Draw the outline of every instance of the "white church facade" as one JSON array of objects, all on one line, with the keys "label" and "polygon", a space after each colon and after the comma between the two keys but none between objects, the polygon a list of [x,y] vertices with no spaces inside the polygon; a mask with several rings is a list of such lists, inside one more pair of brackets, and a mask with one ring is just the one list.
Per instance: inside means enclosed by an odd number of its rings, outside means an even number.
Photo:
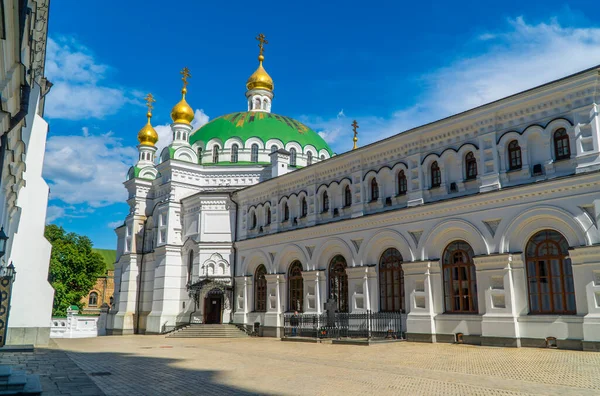
[{"label": "white church facade", "polygon": [[325,302],[333,296],[338,312],[400,312],[407,340],[453,343],[459,336],[465,343],[514,346],[542,346],[554,338],[559,348],[600,350],[600,235],[597,224],[600,213],[600,66],[336,156],[317,133],[295,120],[272,113],[273,83],[264,69],[261,43],[260,65],[247,84],[248,111],[223,115],[193,132],[190,123],[194,115],[184,98],[172,111],[174,142],[155,160],[157,136],[149,122],[140,132],[140,158],[126,180],[131,211],[118,230],[118,260],[115,271],[115,304],[108,324],[111,334],[160,333],[185,323],[234,323],[249,326],[260,322],[263,335],[281,336],[284,312],[321,313]]}]

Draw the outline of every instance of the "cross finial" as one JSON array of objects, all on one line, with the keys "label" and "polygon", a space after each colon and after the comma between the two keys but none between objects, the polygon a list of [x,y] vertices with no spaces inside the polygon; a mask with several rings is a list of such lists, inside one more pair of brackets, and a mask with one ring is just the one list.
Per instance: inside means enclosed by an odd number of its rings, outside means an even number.
[{"label": "cross finial", "polygon": [[353,128],[354,135],[353,140],[354,143],[353,150],[358,148],[357,145],[358,139],[357,135],[358,135],[357,129],[360,127],[355,119],[351,125]]},{"label": "cross finial", "polygon": [[183,86],[184,90],[186,88],[188,83],[187,79],[192,77],[188,68],[186,67],[184,67],[180,73],[182,76]]},{"label": "cross finial", "polygon": [[263,57],[264,45],[264,44],[268,44],[268,42],[266,39],[265,35],[262,33],[260,33],[256,38],[259,42],[258,47],[259,45],[259,58],[262,57]]},{"label": "cross finial", "polygon": [[145,97],[144,99],[146,103],[148,109],[148,113],[151,114],[153,107],[153,103],[156,102],[156,101],[151,93],[148,93]]}]

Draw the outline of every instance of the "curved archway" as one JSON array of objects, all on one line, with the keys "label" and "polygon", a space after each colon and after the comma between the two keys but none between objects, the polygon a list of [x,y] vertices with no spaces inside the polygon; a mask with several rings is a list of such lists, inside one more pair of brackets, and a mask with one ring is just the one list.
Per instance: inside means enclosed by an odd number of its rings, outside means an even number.
[{"label": "curved archway", "polygon": [[390,312],[405,311],[404,284],[404,275],[402,267],[403,258],[399,251],[394,248],[388,248],[382,254],[379,261],[379,274],[380,296],[380,312]]},{"label": "curved archway", "polygon": [[449,244],[444,251],[442,258],[445,312],[450,313],[466,313],[473,314],[478,313],[477,288],[475,266],[473,260],[474,252],[470,245],[466,242],[458,240]]},{"label": "curved archway", "polygon": [[336,305],[338,312],[348,312],[348,277],[346,272],[347,264],[346,259],[341,255],[336,255],[331,260],[329,266],[329,296],[336,301]]},{"label": "curved archway", "polygon": [[262,263],[256,270],[254,280],[254,292],[255,298],[254,303],[255,307],[255,311],[260,312],[266,312],[267,304],[267,281],[265,276],[267,272],[265,267]]},{"label": "curved archway", "polygon": [[290,265],[288,272],[288,307],[289,311],[294,311],[303,312],[303,286],[302,265],[299,260],[294,260]]}]

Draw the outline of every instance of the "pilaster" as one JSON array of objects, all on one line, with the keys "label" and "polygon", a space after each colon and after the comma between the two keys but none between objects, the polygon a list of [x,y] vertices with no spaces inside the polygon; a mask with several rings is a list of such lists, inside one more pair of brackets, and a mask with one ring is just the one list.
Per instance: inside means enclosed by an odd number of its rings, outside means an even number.
[{"label": "pilaster", "polygon": [[350,267],[346,268],[346,272],[348,275],[348,285],[349,305],[350,312],[361,312],[369,310],[372,310],[371,303],[371,298],[370,291],[375,289],[374,285],[372,285],[374,279],[376,279],[376,272],[374,266],[362,266],[360,267]]},{"label": "pilaster", "polygon": [[[571,260],[576,297],[577,315],[583,315],[583,335],[584,349],[600,349],[600,246],[588,246],[570,249],[569,256]],[[595,343],[595,348],[591,348],[591,343]]]},{"label": "pilaster", "polygon": [[437,304],[435,300],[434,290],[441,292],[441,286],[439,261],[419,261],[415,262],[403,263],[403,267],[405,283],[405,296],[409,296],[406,306],[407,314],[407,339],[417,341],[423,341],[436,342],[436,333],[435,316],[441,312],[439,302]]}]

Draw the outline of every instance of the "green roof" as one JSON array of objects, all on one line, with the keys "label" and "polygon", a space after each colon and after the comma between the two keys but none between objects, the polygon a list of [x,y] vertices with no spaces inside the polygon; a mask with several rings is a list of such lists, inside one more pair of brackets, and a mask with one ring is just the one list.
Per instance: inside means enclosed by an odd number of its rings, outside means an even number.
[{"label": "green roof", "polygon": [[114,266],[116,259],[116,250],[104,249],[99,249],[93,248],[92,250],[102,256],[106,265],[107,270],[114,270]]},{"label": "green roof", "polygon": [[334,155],[327,144],[319,134],[300,122],[291,118],[271,113],[261,112],[236,112],[219,117],[206,124],[192,134],[190,138],[190,144],[200,141],[208,142],[212,139],[219,139],[222,143],[231,138],[237,137],[244,142],[253,137],[258,138],[264,143],[271,139],[277,139],[286,144],[290,142],[296,142],[304,148],[309,145],[314,146],[317,151],[324,149],[328,151],[329,155]]}]

